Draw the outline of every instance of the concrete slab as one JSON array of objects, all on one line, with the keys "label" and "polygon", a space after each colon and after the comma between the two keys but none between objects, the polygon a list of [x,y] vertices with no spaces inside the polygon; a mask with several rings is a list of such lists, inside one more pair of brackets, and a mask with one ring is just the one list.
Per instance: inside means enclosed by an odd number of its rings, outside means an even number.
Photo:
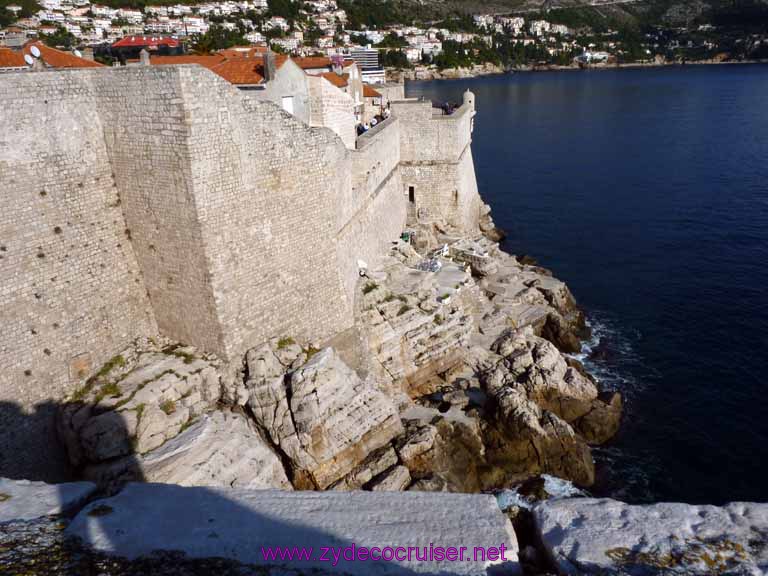
[{"label": "concrete slab", "polygon": [[[388,493],[384,492],[299,492],[261,491],[152,484],[131,484],[115,497],[94,502],[80,512],[66,532],[79,537],[87,544],[103,552],[131,558],[147,555],[155,550],[181,551],[194,558],[222,557],[257,565],[281,564],[293,568],[316,568],[330,573],[369,574],[453,574],[458,575],[521,574],[517,558],[518,545],[511,524],[492,496],[417,492]],[[418,562],[413,551],[411,560],[373,561],[360,559],[360,547],[386,549],[416,547],[429,549],[437,547],[466,547],[465,561],[436,560]],[[276,562],[265,559],[263,547],[312,547],[311,559]],[[503,544],[506,550],[506,562],[474,559],[474,547],[499,547]],[[335,566],[333,551],[326,552],[327,560],[323,560],[323,547],[335,547],[337,556]],[[339,550],[347,549],[347,558],[339,557]],[[358,560],[353,560],[351,549],[354,544]]]},{"label": "concrete slab", "polygon": [[29,520],[45,516],[62,514],[72,511],[85,501],[96,489],[96,485],[90,482],[80,482],[57,484],[0,478],[0,523],[16,520]]}]

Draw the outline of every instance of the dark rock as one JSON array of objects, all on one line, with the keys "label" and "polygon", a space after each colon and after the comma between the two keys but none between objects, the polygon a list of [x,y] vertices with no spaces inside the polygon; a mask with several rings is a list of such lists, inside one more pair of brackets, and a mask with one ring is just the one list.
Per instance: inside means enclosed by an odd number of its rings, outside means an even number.
[{"label": "dark rock", "polygon": [[593,401],[591,410],[575,423],[575,428],[585,439],[589,444],[600,444],[604,443],[614,436],[618,430],[620,425],[623,403],[621,394],[617,392],[601,394],[599,398]]}]

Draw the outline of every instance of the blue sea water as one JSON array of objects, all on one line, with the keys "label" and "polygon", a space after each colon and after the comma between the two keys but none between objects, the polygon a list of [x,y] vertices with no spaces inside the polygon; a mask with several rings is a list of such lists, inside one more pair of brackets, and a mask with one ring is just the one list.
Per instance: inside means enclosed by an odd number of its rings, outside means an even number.
[{"label": "blue sea water", "polygon": [[470,88],[478,97],[473,149],[479,186],[498,224],[509,233],[505,248],[516,254],[531,254],[568,284],[588,314],[595,332],[586,363],[606,387],[622,391],[627,405],[621,432],[610,444],[597,450],[598,482],[591,492],[635,502],[659,500],[718,504],[734,500],[768,501],[768,65],[736,65],[633,70],[532,73],[454,81],[414,82],[407,85],[407,95],[460,102],[463,91]]}]

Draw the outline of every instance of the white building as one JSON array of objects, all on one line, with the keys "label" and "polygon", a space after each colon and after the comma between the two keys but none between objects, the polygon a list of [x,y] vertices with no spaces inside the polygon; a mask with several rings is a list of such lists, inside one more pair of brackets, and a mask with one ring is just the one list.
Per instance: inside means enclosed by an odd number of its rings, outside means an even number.
[{"label": "white building", "polygon": [[530,23],[529,28],[530,33],[536,36],[542,36],[550,32],[551,26],[549,22],[545,20],[535,20]]}]

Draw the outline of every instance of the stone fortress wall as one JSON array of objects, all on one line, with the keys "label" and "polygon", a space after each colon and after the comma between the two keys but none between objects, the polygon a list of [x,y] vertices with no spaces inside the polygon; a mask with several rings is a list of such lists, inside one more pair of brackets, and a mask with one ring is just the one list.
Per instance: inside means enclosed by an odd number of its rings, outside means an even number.
[{"label": "stone fortress wall", "polygon": [[474,97],[471,93],[466,93],[463,105],[450,115],[443,114],[441,110],[432,108],[430,101],[406,100],[392,103],[392,114],[401,119],[401,168],[403,184],[411,202],[409,208],[413,217],[423,220],[440,216],[450,224],[462,230],[477,229],[483,204],[478,192],[471,147],[471,137],[475,112]]},{"label": "stone fortress wall", "polygon": [[[359,260],[373,264],[405,228],[409,181],[418,185],[418,201],[467,229],[475,229],[478,197],[469,147],[473,102],[450,117],[433,117],[428,103],[393,104],[394,117],[358,139],[353,150],[328,128],[311,128],[271,103],[255,100],[200,66],[189,65],[12,73],[0,76],[0,105],[8,114],[0,126],[0,312],[0,402],[25,408],[65,398],[137,337],[160,335],[219,354],[224,360],[239,363],[244,351],[273,336],[289,336],[317,341],[352,327]],[[0,430],[0,455],[9,448]]]}]

